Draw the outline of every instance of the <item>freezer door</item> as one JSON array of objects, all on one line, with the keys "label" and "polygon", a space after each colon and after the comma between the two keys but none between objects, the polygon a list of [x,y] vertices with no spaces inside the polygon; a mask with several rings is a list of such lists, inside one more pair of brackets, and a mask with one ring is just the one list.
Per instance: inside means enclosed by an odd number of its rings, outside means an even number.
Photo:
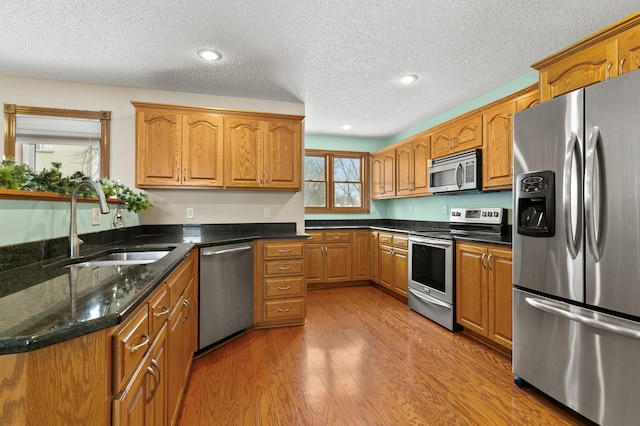
[{"label": "freezer door", "polygon": [[585,219],[587,240],[586,253],[586,303],[640,317],[640,72],[635,71],[630,73],[587,88],[585,93],[586,111]]},{"label": "freezer door", "polygon": [[602,425],[626,425],[637,424],[640,417],[640,405],[637,400],[640,371],[638,367],[638,355],[640,351],[640,324],[514,289],[513,372],[540,390],[590,419]]},{"label": "freezer door", "polygon": [[[582,181],[584,159],[583,128],[583,108],[584,90],[580,89],[516,114],[514,120],[514,182],[520,174],[541,171],[551,171],[555,173],[554,218],[546,217],[547,221],[554,220],[555,236],[527,236],[518,233],[518,217],[514,217],[513,236],[513,281],[516,285],[580,302],[584,301],[584,257]],[[514,216],[518,211],[518,190],[517,184],[514,193]]]}]

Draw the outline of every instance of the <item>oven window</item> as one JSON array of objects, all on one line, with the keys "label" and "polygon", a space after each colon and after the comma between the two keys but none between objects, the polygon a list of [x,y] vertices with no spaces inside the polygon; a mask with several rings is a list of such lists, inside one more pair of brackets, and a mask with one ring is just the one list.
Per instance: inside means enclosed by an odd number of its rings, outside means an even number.
[{"label": "oven window", "polygon": [[445,293],[445,256],[446,252],[444,248],[433,247],[416,243],[413,243],[411,279],[416,282]]}]

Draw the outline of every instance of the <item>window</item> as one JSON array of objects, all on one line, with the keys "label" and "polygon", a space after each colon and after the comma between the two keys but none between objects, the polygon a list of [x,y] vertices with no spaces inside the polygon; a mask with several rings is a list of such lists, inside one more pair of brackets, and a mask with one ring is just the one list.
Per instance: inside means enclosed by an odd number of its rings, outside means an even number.
[{"label": "window", "polygon": [[334,152],[319,150],[305,150],[305,176],[304,189],[305,213],[369,213],[369,153],[363,152],[352,152],[342,151]]}]

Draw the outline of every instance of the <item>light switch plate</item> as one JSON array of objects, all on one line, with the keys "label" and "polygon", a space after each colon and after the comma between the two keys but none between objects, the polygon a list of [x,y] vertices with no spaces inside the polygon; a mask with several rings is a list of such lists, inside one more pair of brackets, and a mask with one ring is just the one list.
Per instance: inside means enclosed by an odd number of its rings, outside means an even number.
[{"label": "light switch plate", "polygon": [[186,218],[189,219],[193,219],[194,217],[194,208],[186,208]]},{"label": "light switch plate", "polygon": [[92,226],[96,226],[100,224],[100,209],[98,208],[92,208],[91,211],[91,224]]}]

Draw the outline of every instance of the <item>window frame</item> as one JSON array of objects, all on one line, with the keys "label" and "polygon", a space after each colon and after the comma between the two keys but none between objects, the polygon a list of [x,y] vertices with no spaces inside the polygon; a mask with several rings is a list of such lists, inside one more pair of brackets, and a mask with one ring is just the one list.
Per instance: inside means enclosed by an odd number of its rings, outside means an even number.
[{"label": "window frame", "polygon": [[[324,157],[325,163],[325,186],[326,207],[305,207],[305,214],[362,214],[369,213],[370,209],[370,152],[346,151],[333,151],[313,149],[306,149],[304,155],[306,159],[307,156],[320,157]],[[359,159],[361,163],[360,178],[362,206],[358,207],[334,207],[335,186],[334,177],[334,158],[342,158]],[[303,188],[306,186],[306,182],[321,182],[319,181],[308,181],[303,179]]]}]

